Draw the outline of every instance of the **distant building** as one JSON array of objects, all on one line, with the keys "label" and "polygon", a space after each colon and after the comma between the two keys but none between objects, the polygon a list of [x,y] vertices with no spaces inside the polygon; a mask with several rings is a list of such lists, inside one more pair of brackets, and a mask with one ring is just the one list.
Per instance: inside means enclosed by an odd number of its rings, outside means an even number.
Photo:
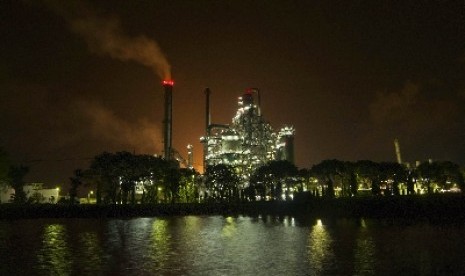
[{"label": "distant building", "polygon": [[43,183],[29,183],[23,187],[23,189],[26,195],[26,197],[28,201],[32,201],[36,203],[57,203],[59,199],[59,188],[49,189],[43,188]]},{"label": "distant building", "polygon": [[15,193],[14,189],[13,189],[10,187],[6,187],[1,189],[0,190],[0,203],[6,203],[11,202]]}]

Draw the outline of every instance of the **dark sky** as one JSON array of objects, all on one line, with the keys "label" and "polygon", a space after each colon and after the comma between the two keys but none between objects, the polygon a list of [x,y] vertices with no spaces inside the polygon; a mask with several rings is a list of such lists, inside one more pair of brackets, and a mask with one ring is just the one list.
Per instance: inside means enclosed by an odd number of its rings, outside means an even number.
[{"label": "dark sky", "polygon": [[463,165],[465,160],[465,3],[461,1],[206,1],[199,0],[181,1],[38,1],[1,0],[0,5],[0,146],[9,152],[13,160],[30,165],[31,171],[27,180],[44,182],[53,186],[60,183],[67,183],[73,169],[86,167],[90,158],[104,151],[134,151],[138,153],[161,153],[163,100],[161,78],[171,70],[174,81],[174,146],[185,156],[187,143],[194,144],[196,165],[201,166],[202,154],[199,138],[204,132],[204,87],[211,87],[212,122],[229,123],[235,113],[237,98],[249,87],[258,87],[261,92],[263,116],[277,129],[287,123],[296,127],[296,162],[299,167],[310,167],[324,159],[395,161],[393,138],[399,139],[404,161],[412,162],[429,159],[453,161]]}]

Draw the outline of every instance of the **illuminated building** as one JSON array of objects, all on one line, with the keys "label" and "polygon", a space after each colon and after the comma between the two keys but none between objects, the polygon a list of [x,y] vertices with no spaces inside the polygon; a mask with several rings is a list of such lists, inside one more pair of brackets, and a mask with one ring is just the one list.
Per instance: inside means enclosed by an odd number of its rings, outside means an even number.
[{"label": "illuminated building", "polygon": [[251,174],[257,168],[273,160],[287,160],[294,163],[294,127],[287,126],[275,132],[271,126],[262,116],[260,108],[260,97],[259,90],[253,88],[246,91],[238,100],[238,108],[236,114],[229,125],[221,124],[211,124],[210,119],[209,102],[210,90],[206,88],[206,135],[200,139],[204,146],[204,171],[207,167],[219,164],[224,164],[233,167],[236,173],[241,176],[243,180],[243,184],[246,184]]}]

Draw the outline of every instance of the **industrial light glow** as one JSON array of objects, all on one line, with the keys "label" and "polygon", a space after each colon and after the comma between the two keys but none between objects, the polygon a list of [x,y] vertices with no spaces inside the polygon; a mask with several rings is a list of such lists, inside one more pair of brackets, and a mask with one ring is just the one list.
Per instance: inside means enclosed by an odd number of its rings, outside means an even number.
[{"label": "industrial light glow", "polygon": [[174,81],[172,80],[163,80],[162,84],[164,85],[162,86],[174,86]]},{"label": "industrial light glow", "polygon": [[[238,109],[230,124],[225,126],[221,125],[212,125],[207,135],[201,138],[205,148],[205,166],[211,166],[221,164],[229,165],[234,167],[238,174],[243,176],[241,185],[244,187],[248,186],[249,178],[252,173],[259,167],[273,160],[286,160],[293,163],[293,148],[294,128],[290,126],[286,126],[275,132],[270,124],[261,116],[260,105],[255,103],[258,99],[258,95],[252,94],[257,89],[248,89],[243,96],[238,98]],[[288,198],[285,195],[283,199]]]}]

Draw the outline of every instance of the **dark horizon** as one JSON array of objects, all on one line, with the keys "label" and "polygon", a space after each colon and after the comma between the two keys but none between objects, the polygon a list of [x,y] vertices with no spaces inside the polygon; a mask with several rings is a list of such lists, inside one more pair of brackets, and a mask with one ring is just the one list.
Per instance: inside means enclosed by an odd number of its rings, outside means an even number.
[{"label": "dark horizon", "polygon": [[195,168],[202,166],[202,146],[198,139],[204,134],[204,88],[210,87],[212,123],[229,123],[236,111],[236,99],[249,87],[259,87],[261,94],[262,115],[276,129],[288,123],[296,128],[295,147],[296,166],[307,169],[325,159],[395,161],[394,138],[399,139],[403,161],[447,160],[465,165],[465,66],[465,5],[459,1],[443,3],[407,3],[350,1],[344,3],[292,1],[269,3],[265,1],[217,2],[207,1],[131,2],[123,1],[99,2],[6,0],[0,3],[0,32],[3,42],[0,46],[1,124],[0,146],[7,151],[15,162],[31,166],[27,181],[68,186],[73,169],[86,167],[92,157],[104,151],[124,151],[162,155],[163,86],[161,81],[170,74],[175,83],[173,90],[173,147],[186,157],[186,144],[194,145]]}]

